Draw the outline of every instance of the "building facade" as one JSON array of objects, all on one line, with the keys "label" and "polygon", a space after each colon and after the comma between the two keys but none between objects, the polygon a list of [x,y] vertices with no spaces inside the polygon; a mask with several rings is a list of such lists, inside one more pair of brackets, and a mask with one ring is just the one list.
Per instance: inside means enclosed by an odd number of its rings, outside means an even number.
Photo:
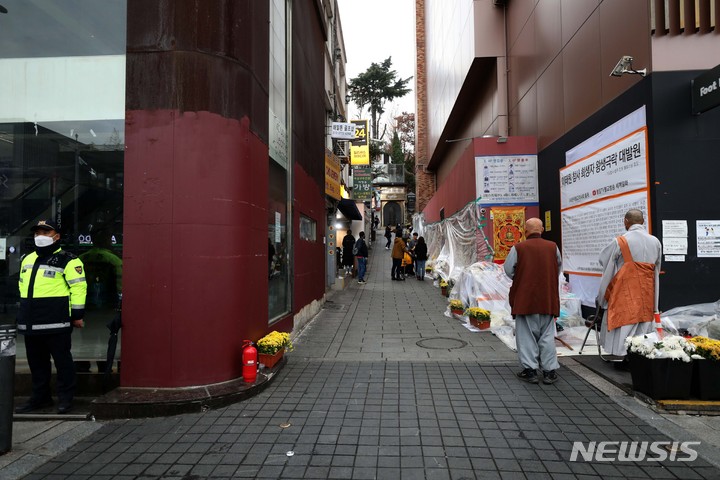
[{"label": "building facade", "polygon": [[[481,165],[488,160],[536,156],[538,203],[525,203],[521,196],[503,206],[523,208],[525,218],[536,215],[545,221],[546,236],[562,245],[566,271],[586,304],[590,305],[596,291],[598,246],[623,232],[620,220],[626,209],[633,206],[645,210],[650,231],[661,239],[665,248],[661,278],[661,309],[718,300],[713,281],[720,272],[720,262],[711,231],[720,217],[718,190],[711,185],[719,167],[713,160],[720,145],[720,108],[694,113],[691,94],[694,79],[720,64],[720,38],[717,25],[720,5],[716,0],[595,0],[578,2],[571,0],[462,0],[448,4],[439,0],[417,0],[418,89],[417,136],[418,169],[432,178],[418,180],[418,202],[428,221],[438,221],[442,209],[446,217],[474,198],[486,203],[494,191],[483,191]],[[625,151],[633,153],[633,163],[625,163]]]},{"label": "building facade", "polygon": [[107,238],[106,248],[123,261],[119,275],[109,276],[100,268],[87,274],[91,284],[87,323],[101,328],[77,332],[74,351],[83,351],[97,337],[106,342],[104,324],[122,290],[122,355],[121,386],[173,388],[222,382],[241,376],[240,347],[244,339],[256,340],[271,330],[289,331],[312,315],[324,299],[326,271],[324,238],[329,216],[325,192],[325,153],[329,113],[345,105],[328,105],[330,92],[346,83],[335,76],[346,56],[334,20],[337,3],[318,0],[148,2],[136,0],[68,0],[60,10],[54,1],[6,0],[0,37],[4,46],[0,76],[9,88],[0,93],[6,109],[0,112],[1,230],[5,256],[1,257],[3,321],[12,321],[19,260],[32,246],[28,228],[41,218],[56,217],[62,224],[64,248],[80,254]]}]

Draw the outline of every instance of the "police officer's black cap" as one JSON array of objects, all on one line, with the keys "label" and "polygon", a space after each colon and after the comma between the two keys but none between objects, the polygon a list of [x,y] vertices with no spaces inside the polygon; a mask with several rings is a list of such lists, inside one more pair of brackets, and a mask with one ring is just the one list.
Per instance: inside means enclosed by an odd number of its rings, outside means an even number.
[{"label": "police officer's black cap", "polygon": [[42,219],[44,220],[39,220],[37,224],[32,227],[30,231],[35,232],[38,230],[55,230],[56,232],[60,232],[60,229],[58,225],[54,220],[48,219]]}]

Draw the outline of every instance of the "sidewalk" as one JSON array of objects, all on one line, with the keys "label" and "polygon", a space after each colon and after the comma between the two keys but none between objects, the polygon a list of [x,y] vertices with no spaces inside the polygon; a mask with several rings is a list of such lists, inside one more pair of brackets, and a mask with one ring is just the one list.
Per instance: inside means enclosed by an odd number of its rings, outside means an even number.
[{"label": "sidewalk", "polygon": [[[719,479],[720,471],[714,464],[720,457],[720,451],[709,439],[716,423],[704,419],[681,426],[654,412],[570,358],[564,360],[555,385],[529,385],[516,379],[517,356],[488,332],[470,333],[456,320],[443,316],[446,300],[427,278],[424,283],[411,278],[403,282],[390,281],[390,255],[379,243],[371,253],[368,283],[339,290],[296,340],[296,350],[288,355],[288,363],[264,392],[246,401],[203,413],[162,418],[83,423],[75,438],[61,438],[62,448],[35,464],[27,479],[184,479],[232,478],[381,479],[581,479],[638,478]],[[613,462],[570,460],[573,441],[694,441],[701,435],[703,444],[695,448],[701,456],[692,462],[666,461]],[[33,452],[29,441],[20,441],[0,462],[25,452],[13,462],[0,464],[1,479],[20,478]]]}]

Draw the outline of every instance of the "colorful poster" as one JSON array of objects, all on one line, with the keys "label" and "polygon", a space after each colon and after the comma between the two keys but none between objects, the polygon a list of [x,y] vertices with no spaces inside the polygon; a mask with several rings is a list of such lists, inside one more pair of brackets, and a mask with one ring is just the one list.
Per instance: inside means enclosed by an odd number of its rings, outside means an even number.
[{"label": "colorful poster", "polygon": [[524,240],[525,222],[525,207],[493,207],[490,211],[491,218],[493,222],[494,249],[495,251],[494,262],[504,262],[512,246]]},{"label": "colorful poster", "polygon": [[341,198],[340,187],[341,189],[340,176],[341,168],[340,161],[337,156],[328,149],[326,149],[325,156],[325,194],[338,200]]},{"label": "colorful poster", "polygon": [[475,161],[476,169],[476,196],[482,199],[483,205],[503,204],[538,203],[538,186],[537,155],[512,155],[510,156],[490,156],[476,157]]},{"label": "colorful poster", "polygon": [[355,126],[355,138],[351,140],[350,155],[352,165],[370,165],[368,126],[368,120],[353,120],[351,121]]}]

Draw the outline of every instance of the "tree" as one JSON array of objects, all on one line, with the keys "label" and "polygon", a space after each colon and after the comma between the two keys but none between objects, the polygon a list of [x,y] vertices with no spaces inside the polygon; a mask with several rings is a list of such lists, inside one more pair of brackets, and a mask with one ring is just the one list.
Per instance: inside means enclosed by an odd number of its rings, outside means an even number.
[{"label": "tree", "polygon": [[415,114],[404,112],[399,116],[395,117],[395,131],[393,136],[393,140],[397,137],[402,151],[406,182],[408,186],[408,191],[415,191],[415,156],[414,152],[415,146]]},{"label": "tree", "polygon": [[348,91],[352,100],[362,112],[365,106],[369,107],[371,123],[372,138],[378,139],[382,138],[379,127],[380,116],[384,113],[384,103],[402,97],[411,91],[406,85],[412,77],[405,79],[398,79],[396,70],[391,70],[392,62],[390,56],[380,64],[373,62],[367,70],[349,81]]},{"label": "tree", "polygon": [[396,164],[403,164],[405,161],[405,154],[402,147],[397,131],[394,131],[390,147],[390,151],[391,163]]}]

